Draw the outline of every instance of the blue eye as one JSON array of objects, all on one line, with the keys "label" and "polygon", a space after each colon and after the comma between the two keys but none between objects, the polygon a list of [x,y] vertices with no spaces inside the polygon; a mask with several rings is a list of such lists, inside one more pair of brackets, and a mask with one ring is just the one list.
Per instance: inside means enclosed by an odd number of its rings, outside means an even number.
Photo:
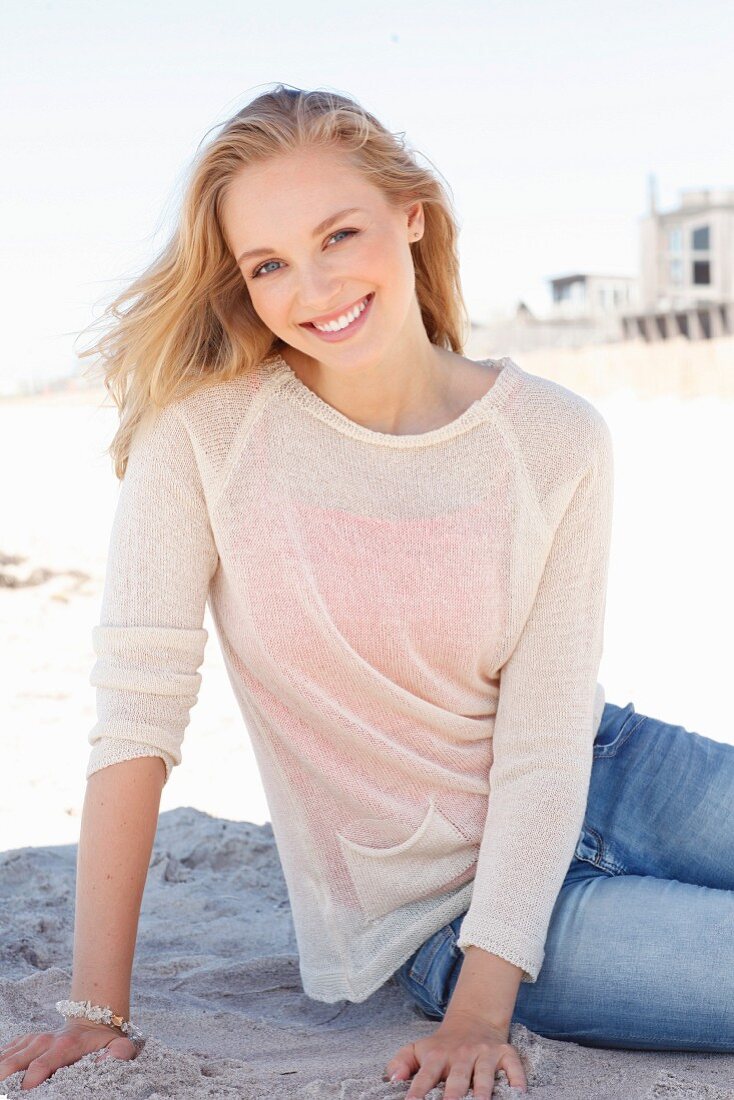
[{"label": "blue eye", "polygon": [[[252,274],[252,279],[262,277],[261,272],[271,264],[276,264],[280,261],[266,261],[255,269]],[[353,229],[344,229],[335,232],[327,239],[331,240],[343,234],[355,235],[360,231]]]},{"label": "blue eye", "polygon": [[260,277],[260,273],[265,268],[272,263],[277,263],[277,261],[268,261],[259,267],[253,272],[252,277],[255,278]]}]

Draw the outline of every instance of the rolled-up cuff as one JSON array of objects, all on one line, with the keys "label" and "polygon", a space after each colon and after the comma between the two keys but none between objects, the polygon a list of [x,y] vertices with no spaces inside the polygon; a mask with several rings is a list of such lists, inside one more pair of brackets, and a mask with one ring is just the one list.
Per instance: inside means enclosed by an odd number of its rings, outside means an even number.
[{"label": "rolled-up cuff", "polygon": [[482,919],[480,927],[473,921],[467,923],[470,914],[467,913],[456,942],[462,953],[469,945],[477,946],[521,968],[523,972],[521,982],[532,983],[537,979],[544,959],[544,945],[516,930],[492,919]]},{"label": "rolled-up cuff", "polygon": [[92,630],[93,646],[97,659],[88,679],[97,689],[97,721],[86,738],[93,747],[86,776],[110,763],[143,755],[159,755],[167,765],[166,782],[173,767],[182,763],[181,748],[191,709],[197,701],[201,678],[198,668],[203,661],[208,632],[203,628],[97,625]]},{"label": "rolled-up cuff", "polygon": [[153,745],[146,744],[132,740],[101,736],[95,743],[89,755],[86,773],[86,779],[96,772],[107,766],[127,760],[147,756],[158,756],[163,760],[166,770],[164,781],[164,787],[167,782],[176,763],[169,754]]}]

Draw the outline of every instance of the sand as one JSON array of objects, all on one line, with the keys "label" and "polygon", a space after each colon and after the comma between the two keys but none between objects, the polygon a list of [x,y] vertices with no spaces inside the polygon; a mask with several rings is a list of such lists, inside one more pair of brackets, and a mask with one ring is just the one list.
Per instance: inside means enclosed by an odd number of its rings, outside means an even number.
[{"label": "sand", "polygon": [[[58,1071],[32,1093],[40,1097],[241,1098],[245,1100],[379,1100],[406,1095],[408,1085],[382,1081],[384,1066],[404,1043],[431,1033],[437,1025],[419,1015],[392,979],[363,1004],[322,1004],[303,995],[287,895],[254,757],[225,673],[209,612],[202,689],[184,740],[183,761],[163,792],[160,819],[143,902],[133,978],[132,1019],[151,1037],[136,1061],[92,1064],[92,1055]],[[0,521],[0,645],[5,689],[0,700],[0,776],[0,1045],[26,1030],[55,1028],[60,1021],[53,1002],[69,995],[76,853],[90,728],[94,722],[91,629],[97,620],[117,484],[103,451],[114,429],[116,411],[93,392],[0,401],[0,450],[4,498]],[[733,402],[714,374],[693,388],[669,358],[641,361],[638,349],[634,369],[646,371],[645,394],[574,365],[571,387],[587,393],[607,417],[615,437],[616,505],[602,679],[609,699],[734,744],[729,698],[733,539],[730,478],[734,465]],[[734,1099],[734,1055],[610,1050],[553,1041],[514,1025],[511,1034],[525,1065],[531,1095],[550,1100]],[[0,1082],[0,1097],[20,1095],[20,1072]],[[500,1076],[494,1091],[499,1099],[520,1096]],[[516,359],[525,369],[544,373],[535,353]],[[563,382],[564,363],[553,362],[548,372]],[[722,349],[733,371],[730,339]],[[609,362],[624,361],[624,347]],[[444,1095],[440,1085],[426,1099]]]}]

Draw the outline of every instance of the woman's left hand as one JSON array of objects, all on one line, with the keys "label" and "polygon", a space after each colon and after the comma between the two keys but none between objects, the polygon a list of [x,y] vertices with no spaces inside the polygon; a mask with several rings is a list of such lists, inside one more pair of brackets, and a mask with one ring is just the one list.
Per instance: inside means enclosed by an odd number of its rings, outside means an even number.
[{"label": "woman's left hand", "polygon": [[397,1081],[413,1078],[410,1088],[403,1100],[423,1100],[426,1094],[442,1080],[446,1081],[443,1100],[462,1100],[471,1086],[475,1100],[491,1100],[496,1070],[504,1070],[510,1086],[527,1091],[527,1079],[518,1051],[508,1040],[509,1030],[498,1029],[472,1016],[455,1012],[451,1017],[447,1016],[433,1034],[401,1047],[386,1067],[387,1079]]}]

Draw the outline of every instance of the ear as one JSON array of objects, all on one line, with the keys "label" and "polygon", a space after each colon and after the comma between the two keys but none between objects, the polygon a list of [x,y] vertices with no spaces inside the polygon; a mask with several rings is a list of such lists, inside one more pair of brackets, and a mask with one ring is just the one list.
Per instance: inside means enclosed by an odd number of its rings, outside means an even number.
[{"label": "ear", "polygon": [[410,242],[422,237],[425,229],[424,211],[422,202],[418,201],[410,205],[407,209],[407,224],[408,238]]}]

